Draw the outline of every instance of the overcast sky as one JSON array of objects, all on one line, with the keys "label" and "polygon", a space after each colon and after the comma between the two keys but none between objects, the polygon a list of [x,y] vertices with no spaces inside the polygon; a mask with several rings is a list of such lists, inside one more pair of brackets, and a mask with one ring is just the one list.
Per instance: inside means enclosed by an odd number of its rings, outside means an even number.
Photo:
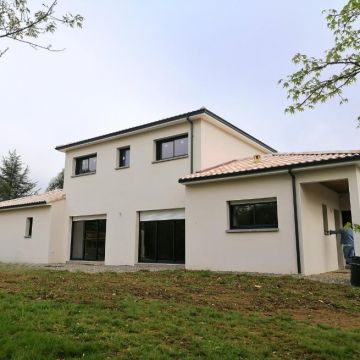
[{"label": "overcast sky", "polygon": [[331,35],[326,26],[322,9],[342,6],[346,1],[332,0],[323,1],[255,0],[250,1],[230,0],[171,0],[120,0],[91,1],[87,0],[59,0],[59,8],[83,15],[86,19],[83,30],[61,29],[49,39],[54,47],[67,49],[60,53],[51,53],[13,44],[7,54],[0,59],[0,156],[15,148],[30,168],[32,178],[38,181],[40,187],[45,188],[49,180],[63,168],[64,155],[53,149],[57,145],[90,137],[197,109],[204,106],[280,151],[298,151],[360,148],[360,129],[356,128],[356,118],[360,113],[359,84],[345,92],[350,98],[350,104],[339,106],[336,101],[295,116],[283,114],[287,103],[285,91],[276,84],[279,79],[296,70],[290,59],[297,51],[320,57],[331,42]]}]

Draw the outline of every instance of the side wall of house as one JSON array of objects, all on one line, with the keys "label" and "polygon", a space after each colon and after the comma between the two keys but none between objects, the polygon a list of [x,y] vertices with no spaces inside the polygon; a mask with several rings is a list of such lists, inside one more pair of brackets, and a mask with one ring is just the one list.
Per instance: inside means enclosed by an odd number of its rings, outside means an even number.
[{"label": "side wall of house", "polygon": [[[186,269],[204,269],[224,271],[236,271],[282,273],[297,273],[297,268],[292,196],[291,180],[288,174],[246,178],[235,180],[220,181],[186,186]],[[228,201],[271,198],[277,198],[278,218],[278,232],[243,232],[229,233],[229,214]]]},{"label": "side wall of house", "polygon": [[[0,227],[1,231],[0,240],[0,248],[1,246],[0,259],[1,262],[20,263],[49,263],[49,257],[50,226],[51,218],[51,207],[39,207],[4,211],[0,211]],[[26,219],[33,216],[33,224],[32,235],[29,239],[25,237],[26,225]]]},{"label": "side wall of house", "polygon": [[201,127],[201,170],[229,161],[243,158],[257,154],[263,154],[270,152],[259,146],[253,142],[221,124],[209,122],[205,120],[201,120],[200,129]]}]

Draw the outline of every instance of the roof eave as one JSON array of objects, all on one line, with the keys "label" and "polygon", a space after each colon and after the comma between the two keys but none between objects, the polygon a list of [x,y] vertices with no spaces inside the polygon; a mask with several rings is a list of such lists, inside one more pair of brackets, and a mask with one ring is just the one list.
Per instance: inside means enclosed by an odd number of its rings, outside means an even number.
[{"label": "roof eave", "polygon": [[207,109],[206,110],[205,108],[204,113],[212,117],[221,123],[234,130],[250,140],[254,142],[269,151],[273,153],[277,153],[277,150],[269,146],[253,136],[237,127],[231,123],[214,113]]},{"label": "roof eave", "polygon": [[25,204],[21,204],[11,205],[3,207],[0,207],[0,211],[15,210],[27,208],[42,207],[51,206],[50,204],[45,201],[39,201],[41,202],[36,202]]},{"label": "roof eave", "polygon": [[213,181],[220,180],[226,180],[232,178],[237,178],[247,176],[256,176],[256,175],[286,172],[290,170],[298,170],[307,169],[339,164],[350,165],[353,163],[357,165],[360,159],[360,155],[349,158],[341,159],[335,159],[325,160],[318,162],[313,162],[302,164],[296,164],[292,165],[280,166],[269,168],[253,170],[242,171],[223,174],[216,174],[203,177],[191,178],[182,178],[177,181],[181,184],[188,185],[197,183]]},{"label": "roof eave", "polygon": [[198,115],[205,113],[205,109],[200,109],[194,111],[178,115],[153,122],[148,123],[140,125],[130,128],[110,133],[87,139],[63,145],[56,146],[54,149],[63,152],[65,152],[72,149],[110,140],[129,135],[163,126],[169,123],[173,123],[177,121],[186,121],[186,118]]},{"label": "roof eave", "polygon": [[262,147],[271,152],[277,152],[277,151],[256,138],[235,126],[227,121],[216,114],[205,108],[201,108],[190,112],[181,114],[171,117],[153,122],[118,131],[83,140],[63,145],[56,146],[55,149],[62,152],[65,152],[69,150],[110,140],[144,131],[149,129],[158,127],[163,126],[169,123],[173,123],[177,121],[186,121],[187,118],[199,115],[205,114],[211,117],[233,130]]}]

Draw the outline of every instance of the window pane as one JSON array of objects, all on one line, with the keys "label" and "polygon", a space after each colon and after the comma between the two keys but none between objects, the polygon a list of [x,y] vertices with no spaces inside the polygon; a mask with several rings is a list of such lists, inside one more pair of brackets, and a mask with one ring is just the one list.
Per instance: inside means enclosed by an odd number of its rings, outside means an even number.
[{"label": "window pane", "polygon": [[174,251],[173,245],[174,241],[174,225],[173,221],[157,221],[157,241],[158,261],[173,261],[174,257],[173,251]]},{"label": "window pane", "polygon": [[119,166],[122,167],[126,167],[130,166],[130,149],[128,148],[124,149],[120,149],[120,162]]},{"label": "window pane", "polygon": [[265,227],[276,227],[278,226],[277,215],[277,208],[276,203],[272,202],[268,202],[270,203],[261,203],[255,204],[255,224],[260,227],[262,226]]},{"label": "window pane", "polygon": [[85,222],[83,221],[77,221],[72,223],[73,228],[72,233],[72,251],[71,258],[74,259],[83,259],[83,248],[84,230],[84,226]]},{"label": "window pane", "polygon": [[174,143],[174,156],[188,155],[188,138],[186,137],[187,138],[176,139]]},{"label": "window pane", "polygon": [[254,209],[253,205],[249,204],[247,205],[233,205],[231,206],[232,210],[232,227],[237,228],[246,228],[254,226]]},{"label": "window pane", "polygon": [[93,157],[89,158],[89,171],[92,172],[96,171],[96,165],[97,159],[96,157]]},{"label": "window pane", "polygon": [[175,240],[174,247],[174,251],[175,259],[173,259],[177,262],[184,262],[185,260],[185,220],[175,220],[175,237],[174,242]]},{"label": "window pane", "polygon": [[174,156],[174,151],[173,146],[174,148],[174,143],[173,141],[170,141],[166,142],[162,142],[161,145],[161,159],[163,159],[170,158]]},{"label": "window pane", "polygon": [[81,159],[81,166],[80,171],[81,173],[88,172],[89,170],[89,159]]},{"label": "window pane", "polygon": [[150,222],[140,222],[140,253],[139,255],[140,261],[156,261],[156,222],[148,221]]},{"label": "window pane", "polygon": [[322,207],[323,223],[324,234],[326,234],[328,230],[328,217],[327,206],[323,204]]}]

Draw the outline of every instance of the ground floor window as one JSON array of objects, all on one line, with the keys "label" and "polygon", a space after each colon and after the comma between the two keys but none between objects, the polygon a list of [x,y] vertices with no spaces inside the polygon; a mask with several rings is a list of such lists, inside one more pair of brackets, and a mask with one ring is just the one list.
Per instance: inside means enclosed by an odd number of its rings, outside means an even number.
[{"label": "ground floor window", "polygon": [[140,224],[139,249],[139,261],[144,262],[180,263],[185,263],[185,220],[160,220],[158,221],[141,221]]},{"label": "ground floor window", "polygon": [[100,261],[104,261],[105,255],[106,222],[105,218],[100,220],[95,220],[73,221],[72,228],[72,234],[71,257],[72,260]]},{"label": "ground floor window", "polygon": [[277,208],[277,203],[276,199],[270,198],[272,199],[253,200],[249,201],[232,201],[229,203],[230,221],[230,229],[247,229],[276,228],[278,227]]}]

